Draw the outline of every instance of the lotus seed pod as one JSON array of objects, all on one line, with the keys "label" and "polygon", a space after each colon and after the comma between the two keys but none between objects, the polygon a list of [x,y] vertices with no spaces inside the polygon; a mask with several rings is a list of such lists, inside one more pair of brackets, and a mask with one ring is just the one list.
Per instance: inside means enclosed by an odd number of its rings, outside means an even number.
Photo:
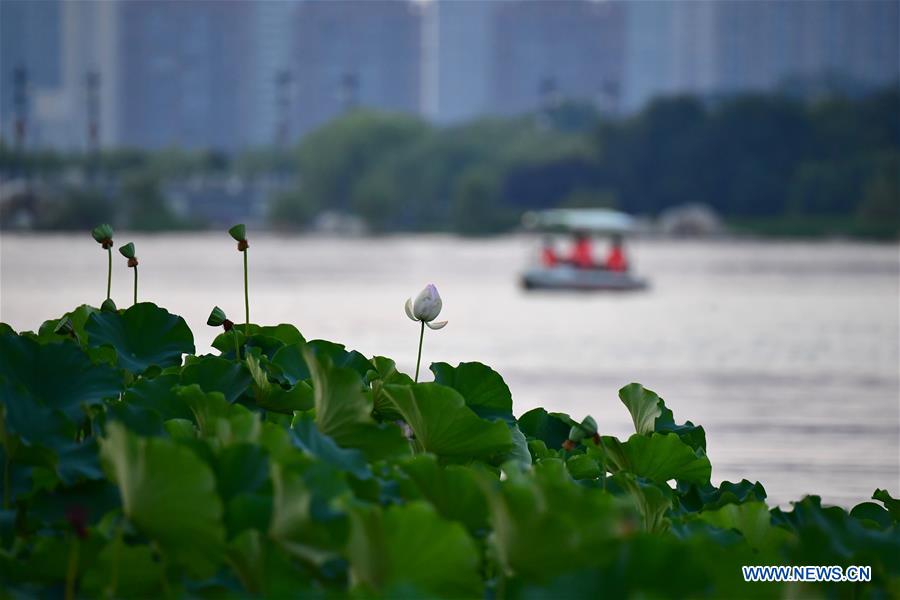
[{"label": "lotus seed pod", "polygon": [[428,323],[434,320],[440,314],[442,307],[442,300],[434,284],[428,284],[416,298],[412,306],[412,313],[415,319],[421,321]]},{"label": "lotus seed pod", "polygon": [[65,335],[74,336],[75,332],[72,324],[70,319],[67,317],[60,320],[54,329],[54,333],[61,335]]},{"label": "lotus seed pod", "polygon": [[246,241],[246,229],[244,224],[239,224],[229,228],[228,232],[234,240],[239,242]]},{"label": "lotus seed pod", "polygon": [[91,232],[93,238],[99,243],[100,243],[103,249],[107,249],[112,247],[113,230],[111,226],[107,224],[101,224],[93,229]]},{"label": "lotus seed pod", "polygon": [[106,298],[101,305],[101,311],[106,312],[117,312],[117,308],[115,302],[110,298]]},{"label": "lotus seed pod", "polygon": [[578,442],[585,438],[587,434],[583,428],[579,425],[575,425],[571,427],[568,437],[573,442]]},{"label": "lotus seed pod", "polygon": [[597,424],[594,418],[590,416],[586,416],[581,423],[581,427],[584,429],[586,436],[594,436],[597,432]]},{"label": "lotus seed pod", "polygon": [[207,325],[215,327],[222,326],[227,319],[226,315],[222,309],[217,306],[215,306],[212,310],[208,318]]},{"label": "lotus seed pod", "polygon": [[131,259],[135,257],[135,248],[133,243],[129,242],[119,248],[119,251],[122,256],[126,258]]}]

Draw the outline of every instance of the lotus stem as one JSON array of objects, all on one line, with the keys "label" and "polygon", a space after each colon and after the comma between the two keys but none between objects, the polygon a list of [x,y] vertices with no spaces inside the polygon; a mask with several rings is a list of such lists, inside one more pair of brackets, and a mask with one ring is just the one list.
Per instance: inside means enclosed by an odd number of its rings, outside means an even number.
[{"label": "lotus stem", "polygon": [[249,329],[249,304],[248,281],[248,266],[247,249],[243,249],[244,284],[245,306],[245,336],[249,337],[250,334]]},{"label": "lotus stem", "polygon": [[111,245],[107,248],[108,254],[108,272],[107,289],[107,293],[106,297],[108,301],[111,297],[111,284],[112,262],[112,253],[111,249],[112,249]]},{"label": "lotus stem", "polygon": [[232,329],[231,333],[234,340],[235,351],[236,355],[236,360],[240,361],[241,359],[240,348],[238,340],[237,329]]},{"label": "lotus stem", "polygon": [[65,600],[73,600],[75,597],[75,582],[78,570],[79,554],[79,549],[80,543],[76,536],[72,541],[69,553],[69,559],[66,572],[65,595]]},{"label": "lotus stem", "polygon": [[138,300],[137,301],[138,293],[138,270],[137,266],[133,266],[134,274],[134,289],[133,304],[137,304]]},{"label": "lotus stem", "polygon": [[425,322],[421,321],[420,337],[419,341],[418,350],[417,360],[415,374],[415,382],[418,383],[418,377],[420,366],[422,349],[424,334]]},{"label": "lotus stem", "polygon": [[3,509],[8,511],[10,499],[10,460],[8,447],[4,447],[4,470],[3,481],[4,485],[3,496]]}]

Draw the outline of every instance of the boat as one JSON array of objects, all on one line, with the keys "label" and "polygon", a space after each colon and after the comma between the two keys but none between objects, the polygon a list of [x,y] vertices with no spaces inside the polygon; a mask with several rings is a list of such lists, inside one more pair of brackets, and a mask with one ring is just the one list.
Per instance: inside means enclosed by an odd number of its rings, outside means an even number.
[{"label": "boat", "polygon": [[[527,213],[523,217],[523,225],[527,230],[544,235],[545,243],[551,242],[560,235],[570,237],[584,236],[597,237],[609,237],[619,241],[634,231],[634,220],[630,215],[610,209],[554,209]],[[611,270],[600,266],[589,268],[579,267],[565,261],[560,261],[552,265],[538,265],[530,267],[521,274],[521,286],[527,290],[627,291],[641,290],[648,288],[648,282],[634,274],[630,269],[622,271]]]}]

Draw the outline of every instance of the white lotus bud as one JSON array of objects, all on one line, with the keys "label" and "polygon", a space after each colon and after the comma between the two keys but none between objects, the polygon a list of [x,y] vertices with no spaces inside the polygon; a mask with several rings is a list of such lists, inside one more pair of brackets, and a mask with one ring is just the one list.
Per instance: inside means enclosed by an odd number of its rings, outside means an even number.
[{"label": "white lotus bud", "polygon": [[[442,308],[442,301],[436,287],[432,284],[428,284],[414,300],[408,299],[405,306],[406,312],[410,319],[427,323],[431,322],[439,315]],[[435,329],[444,326],[436,324]]]}]

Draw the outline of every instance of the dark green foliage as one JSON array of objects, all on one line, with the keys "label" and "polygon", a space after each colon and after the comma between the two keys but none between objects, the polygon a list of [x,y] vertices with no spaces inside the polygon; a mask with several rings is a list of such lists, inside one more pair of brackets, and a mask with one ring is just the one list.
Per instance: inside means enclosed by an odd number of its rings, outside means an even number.
[{"label": "dark green foliage", "polygon": [[[788,510],[769,509],[760,483],[713,483],[702,427],[678,423],[660,396],[635,383],[624,387],[619,396],[633,417],[636,432],[625,441],[604,435],[592,418],[534,409],[515,419],[510,391],[499,374],[481,363],[432,364],[435,383],[415,383],[386,357],[368,358],[331,341],[306,341],[294,326],[249,326],[249,336],[221,339],[222,355],[193,356],[193,337],[182,319],[145,302],[120,313],[83,306],[43,325],[37,334],[0,326],[0,458],[4,466],[0,535],[0,579],[8,596],[59,596],[68,587],[75,597],[398,597],[421,598],[766,597],[791,595],[796,589],[786,584],[746,584],[741,577],[740,565],[871,565],[873,581],[865,584],[806,584],[800,595],[834,597],[855,590],[864,597],[890,597],[900,580],[899,502],[883,489],[849,512],[808,496]],[[244,347],[241,358],[233,356],[234,338]]]}]

